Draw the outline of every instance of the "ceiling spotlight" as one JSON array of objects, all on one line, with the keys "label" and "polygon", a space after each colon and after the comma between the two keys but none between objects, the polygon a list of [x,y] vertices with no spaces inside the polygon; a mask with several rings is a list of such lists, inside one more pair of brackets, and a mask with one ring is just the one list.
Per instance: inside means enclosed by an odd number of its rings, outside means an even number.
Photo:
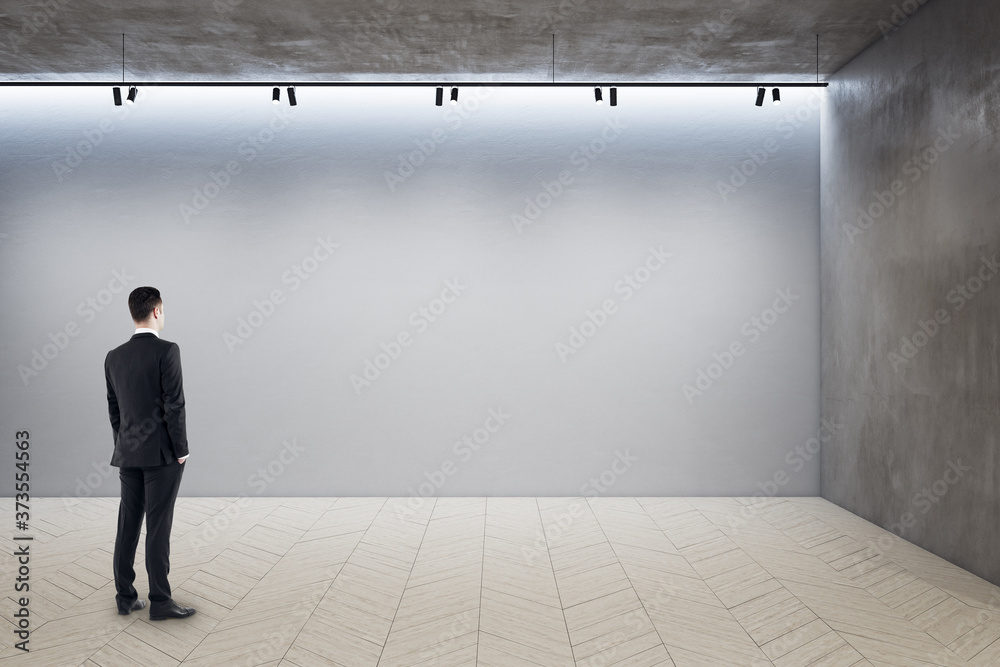
[{"label": "ceiling spotlight", "polygon": [[116,86],[117,87],[113,87],[113,94],[114,102],[115,106],[121,106],[122,104],[121,88]]},{"label": "ceiling spotlight", "polygon": [[274,87],[272,93],[272,103],[276,105],[280,102],[280,87]]},{"label": "ceiling spotlight", "polygon": [[452,105],[457,105],[458,101],[458,87],[452,87],[450,97],[450,101]]},{"label": "ceiling spotlight", "polygon": [[295,91],[295,89],[292,85],[287,88],[288,101],[290,106],[297,106],[297,101]]},{"label": "ceiling spotlight", "polygon": [[594,91],[595,99],[595,103],[601,105],[603,101],[602,91],[600,87],[595,87]]},{"label": "ceiling spotlight", "polygon": [[135,103],[137,95],[137,88],[134,86],[130,86],[128,94],[126,100],[127,103],[131,105]]},{"label": "ceiling spotlight", "polygon": [[610,106],[617,106],[617,87],[610,87]]},{"label": "ceiling spotlight", "polygon": [[435,106],[443,106],[443,87],[437,87],[435,95]]},{"label": "ceiling spotlight", "polygon": [[757,91],[757,95],[755,105],[760,108],[763,104],[766,92],[766,89],[763,87],[758,87]]},{"label": "ceiling spotlight", "polygon": [[780,105],[781,102],[779,88],[774,88],[772,92],[773,105]]}]

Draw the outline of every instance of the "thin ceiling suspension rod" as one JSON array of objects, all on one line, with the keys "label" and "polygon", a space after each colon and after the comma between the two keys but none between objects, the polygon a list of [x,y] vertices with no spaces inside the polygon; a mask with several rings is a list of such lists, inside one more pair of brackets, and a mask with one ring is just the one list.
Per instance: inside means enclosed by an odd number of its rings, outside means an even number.
[{"label": "thin ceiling suspension rod", "polygon": [[552,83],[555,84],[555,35],[553,32],[552,37]]}]

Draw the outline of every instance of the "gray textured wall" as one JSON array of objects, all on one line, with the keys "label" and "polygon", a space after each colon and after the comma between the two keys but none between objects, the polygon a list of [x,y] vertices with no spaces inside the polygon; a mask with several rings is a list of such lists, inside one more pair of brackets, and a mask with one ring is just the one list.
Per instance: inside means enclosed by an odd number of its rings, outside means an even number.
[{"label": "gray textured wall", "polygon": [[845,424],[843,436],[822,450],[822,496],[993,582],[1000,583],[1000,498],[997,491],[1000,435],[1000,389],[997,358],[1000,315],[1000,150],[999,143],[1000,4],[975,0],[933,2],[843,68],[831,80],[821,131],[822,363],[822,413]]},{"label": "gray textured wall", "polygon": [[[819,460],[805,449],[819,428],[819,92],[786,89],[784,106],[754,107],[754,90],[621,90],[619,107],[596,106],[590,89],[463,89],[459,108],[433,106],[433,89],[300,89],[298,107],[271,106],[269,89],[159,89],[133,107],[113,108],[111,90],[91,88],[12,91],[0,104],[4,145],[0,163],[0,295],[0,423],[32,434],[36,494],[117,495],[103,377],[104,354],[132,334],[125,298],[112,272],[126,272],[127,289],[146,283],[162,288],[168,338],[181,345],[191,451],[181,492],[188,495],[698,495],[767,494],[814,495],[819,492]],[[12,476],[3,475],[0,491],[10,493]]]}]

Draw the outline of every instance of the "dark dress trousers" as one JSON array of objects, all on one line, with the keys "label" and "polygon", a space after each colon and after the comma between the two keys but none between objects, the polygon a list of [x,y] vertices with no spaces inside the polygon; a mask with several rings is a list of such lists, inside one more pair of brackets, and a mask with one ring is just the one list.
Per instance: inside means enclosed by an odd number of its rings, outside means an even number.
[{"label": "dark dress trousers", "polygon": [[121,498],[113,562],[116,590],[116,602],[120,611],[128,610],[139,596],[133,584],[135,578],[134,559],[144,515],[146,522],[145,558],[149,584],[150,613],[155,614],[168,606],[172,601],[169,583],[169,543],[174,506],[184,466],[176,460],[188,455],[185,422],[185,409],[179,348],[175,343],[163,340],[153,333],[137,333],[127,342],[109,352],[105,361],[108,407],[114,438],[114,451],[110,465],[120,468]]}]

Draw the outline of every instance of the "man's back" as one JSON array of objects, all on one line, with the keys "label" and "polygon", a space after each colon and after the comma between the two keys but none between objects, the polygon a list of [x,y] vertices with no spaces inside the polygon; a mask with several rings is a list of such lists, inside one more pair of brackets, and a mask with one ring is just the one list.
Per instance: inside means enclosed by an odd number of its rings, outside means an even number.
[{"label": "man's back", "polygon": [[129,341],[108,352],[105,363],[109,410],[114,436],[115,447],[111,465],[121,467],[143,467],[164,465],[188,454],[185,426],[185,412],[179,348],[175,343],[163,340],[153,333],[136,333]]}]

